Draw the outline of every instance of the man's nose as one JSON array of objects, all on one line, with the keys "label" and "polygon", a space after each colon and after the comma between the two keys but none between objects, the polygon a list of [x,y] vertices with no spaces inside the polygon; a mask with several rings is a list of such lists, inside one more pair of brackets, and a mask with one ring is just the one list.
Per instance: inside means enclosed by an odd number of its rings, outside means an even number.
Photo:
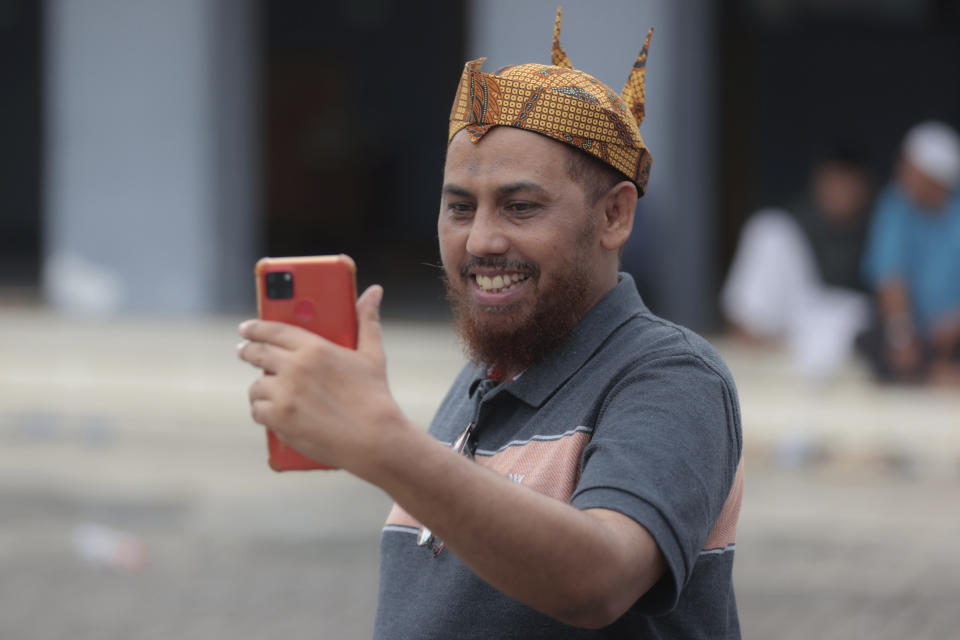
[{"label": "man's nose", "polygon": [[502,225],[502,220],[497,216],[495,211],[488,211],[481,209],[476,214],[472,222],[466,246],[467,250],[471,255],[478,256],[498,255],[507,253],[510,246],[510,241]]}]

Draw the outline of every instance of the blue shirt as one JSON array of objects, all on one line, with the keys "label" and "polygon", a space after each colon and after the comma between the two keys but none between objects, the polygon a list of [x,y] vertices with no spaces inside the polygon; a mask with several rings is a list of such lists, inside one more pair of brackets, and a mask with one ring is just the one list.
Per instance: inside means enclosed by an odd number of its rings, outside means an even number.
[{"label": "blue shirt", "polygon": [[878,289],[894,278],[900,278],[908,289],[913,318],[919,332],[927,336],[939,319],[945,315],[960,308],[960,191],[954,195],[943,212],[925,211],[910,201],[898,187],[890,186],[881,194],[872,220],[864,264],[864,274],[873,288]]}]

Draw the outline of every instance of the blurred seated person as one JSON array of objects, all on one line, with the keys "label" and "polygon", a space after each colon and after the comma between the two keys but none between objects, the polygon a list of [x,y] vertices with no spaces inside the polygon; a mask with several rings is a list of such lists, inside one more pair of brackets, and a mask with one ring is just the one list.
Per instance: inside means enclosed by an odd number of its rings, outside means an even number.
[{"label": "blurred seated person", "polygon": [[865,344],[878,378],[885,381],[916,382],[933,382],[960,386],[960,138],[954,129],[941,122],[924,122],[911,129],[905,137],[894,181],[880,196],[869,233],[864,272],[876,296],[877,323]]},{"label": "blurred seated person", "polygon": [[721,295],[722,312],[736,335],[753,343],[781,343],[788,347],[794,365],[802,375],[814,379],[829,378],[851,356],[854,338],[869,325],[869,301],[860,279],[860,267],[868,213],[871,205],[872,185],[869,174],[861,160],[852,152],[839,148],[818,161],[811,172],[808,194],[798,199],[785,209],[765,208],[753,213],[742,231],[736,255]]}]

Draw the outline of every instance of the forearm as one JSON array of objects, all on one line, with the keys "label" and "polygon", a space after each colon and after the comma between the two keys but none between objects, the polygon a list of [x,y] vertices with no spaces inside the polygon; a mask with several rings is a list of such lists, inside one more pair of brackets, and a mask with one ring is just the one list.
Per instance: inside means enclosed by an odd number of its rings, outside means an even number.
[{"label": "forearm", "polygon": [[655,542],[638,524],[628,521],[629,532],[642,534],[640,545],[634,536],[624,540],[624,523],[607,520],[627,517],[605,511],[585,512],[510,481],[453,452],[415,428],[382,449],[386,454],[377,463],[358,470],[358,474],[388,492],[397,503],[441,538],[449,549],[479,576],[511,597],[562,621],[581,626],[602,626],[617,618],[662,575],[664,562]]},{"label": "forearm", "polygon": [[931,339],[935,358],[945,361],[954,360],[960,341],[960,308],[942,315],[935,324]]},{"label": "forearm", "polygon": [[[918,329],[913,323],[908,290],[900,279],[892,279],[878,290],[878,301],[888,347],[896,349],[911,345],[917,340]],[[960,308],[944,314],[933,323],[933,329],[928,338],[934,351],[934,358],[950,359],[960,341]]]},{"label": "forearm", "polygon": [[883,325],[883,337],[888,360],[891,366],[899,375],[908,376],[915,374],[921,363],[921,355],[917,335],[912,316],[908,290],[900,278],[891,278],[878,289],[878,305]]},{"label": "forearm", "polygon": [[[911,309],[908,290],[900,278],[893,278],[883,284],[877,291],[879,311],[885,323],[895,322],[901,319],[905,322],[910,323]],[[912,323],[907,326],[912,330]]]}]

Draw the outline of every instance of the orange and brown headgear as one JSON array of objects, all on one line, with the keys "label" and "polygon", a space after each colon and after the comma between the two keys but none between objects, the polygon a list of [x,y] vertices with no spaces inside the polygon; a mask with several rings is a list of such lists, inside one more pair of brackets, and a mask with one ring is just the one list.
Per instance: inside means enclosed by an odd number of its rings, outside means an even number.
[{"label": "orange and brown headgear", "polygon": [[570,145],[597,158],[619,171],[636,184],[640,195],[644,194],[651,166],[651,156],[640,134],[639,126],[644,117],[645,67],[652,28],[648,33],[620,96],[594,77],[575,69],[559,43],[561,11],[558,7],[552,50],[552,65],[526,64],[502,67],[493,74],[481,72],[484,57],[468,62],[463,71],[451,112],[448,142],[462,129],[466,130],[472,142],[476,143],[494,126],[509,126],[538,133]]}]

